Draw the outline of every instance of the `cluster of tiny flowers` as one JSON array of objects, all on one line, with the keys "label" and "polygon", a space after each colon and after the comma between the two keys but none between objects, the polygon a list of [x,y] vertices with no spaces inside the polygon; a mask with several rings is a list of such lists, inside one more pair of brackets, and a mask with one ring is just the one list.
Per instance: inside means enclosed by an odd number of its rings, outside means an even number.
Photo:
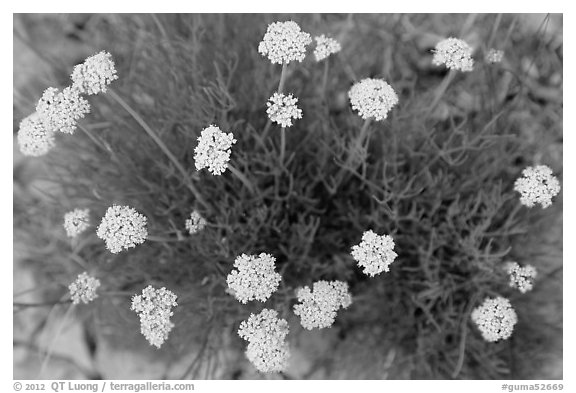
[{"label": "cluster of tiny flowers", "polygon": [[489,342],[495,342],[499,340],[509,338],[512,334],[514,326],[517,322],[517,316],[508,299],[500,297],[494,298],[486,298],[482,304],[471,312],[471,319],[477,326],[485,340]]},{"label": "cluster of tiny flowers", "polygon": [[317,62],[319,62],[325,59],[332,54],[339,52],[341,50],[341,46],[339,42],[334,39],[330,37],[326,37],[327,36],[323,35],[315,37],[316,47],[314,51],[314,55]]},{"label": "cluster of tiny flowers", "polygon": [[377,121],[386,119],[390,110],[398,103],[398,96],[390,85],[383,80],[379,79],[366,78],[353,85],[348,94],[351,102],[352,109],[357,110],[360,116],[364,119],[374,118]]},{"label": "cluster of tiny flowers", "polygon": [[359,266],[364,268],[363,272],[368,275],[373,276],[384,271],[389,272],[389,265],[394,262],[395,258],[397,257],[397,253],[393,251],[395,245],[391,236],[387,235],[378,235],[371,230],[364,232],[360,244],[353,246],[351,254],[358,263]]},{"label": "cluster of tiny flowers", "polygon": [[71,297],[73,304],[78,304],[82,302],[86,304],[92,301],[98,297],[97,290],[101,284],[99,280],[95,278],[90,276],[85,272],[80,274],[75,281],[71,283],[68,287]]},{"label": "cluster of tiny flowers", "polygon": [[433,59],[433,64],[437,66],[443,64],[449,69],[459,70],[465,72],[472,71],[474,62],[471,56],[472,54],[472,49],[465,41],[455,38],[448,38],[439,42],[435,47]]},{"label": "cluster of tiny flowers", "polygon": [[194,211],[190,214],[190,218],[185,220],[185,227],[191,235],[192,235],[204,229],[207,223],[205,219],[196,211]]},{"label": "cluster of tiny flowers", "polygon": [[552,198],[560,192],[560,184],[557,178],[553,174],[552,169],[545,165],[539,165],[525,168],[522,173],[523,177],[518,178],[515,182],[514,189],[521,194],[520,200],[521,204],[531,208],[536,204],[540,204],[544,208],[549,207],[552,203]]},{"label": "cluster of tiny flowers", "polygon": [[81,93],[91,95],[107,91],[107,85],[118,78],[116,72],[114,61],[109,53],[104,51],[87,58],[82,64],[75,65],[71,78],[73,82],[73,87]]},{"label": "cluster of tiny flowers", "polygon": [[490,48],[485,57],[486,61],[489,63],[499,63],[503,60],[504,52],[501,50],[497,50],[493,48]]},{"label": "cluster of tiny flowers", "polygon": [[41,117],[46,128],[53,131],[59,131],[64,133],[73,134],[77,127],[77,121],[90,112],[90,107],[88,101],[81,96],[78,90],[68,87],[61,91],[52,87],[45,90],[36,107],[36,111]]},{"label": "cluster of tiny flowers", "polygon": [[346,308],[351,305],[352,301],[351,297],[348,291],[348,284],[341,281],[318,281],[313,284],[313,290],[306,286],[297,290],[296,295],[300,304],[294,305],[294,314],[301,317],[301,325],[308,330],[315,328],[324,328],[329,327],[334,323],[339,307]]},{"label": "cluster of tiny flowers", "polygon": [[198,171],[206,167],[214,175],[221,175],[227,168],[231,153],[231,145],[237,142],[232,133],[223,133],[218,126],[211,125],[200,132],[202,136],[198,137],[198,143],[194,151],[195,166]]},{"label": "cluster of tiny flowers", "polygon": [[270,120],[281,125],[283,127],[288,127],[292,126],[292,119],[302,119],[302,110],[297,107],[298,99],[290,94],[286,95],[281,93],[274,93],[267,103],[268,108],[267,113]]},{"label": "cluster of tiny flowers", "polygon": [[75,237],[86,230],[90,226],[89,213],[89,209],[75,209],[75,210],[68,212],[64,215],[64,227],[66,231],[68,237]]},{"label": "cluster of tiny flowers", "polygon": [[267,309],[263,309],[258,315],[251,314],[248,320],[241,322],[238,332],[239,336],[248,342],[246,351],[246,355],[250,362],[261,372],[279,372],[284,371],[287,366],[289,355],[289,347],[285,340],[289,330],[287,321],[283,319],[279,319],[275,310]]},{"label": "cluster of tiny flowers", "polygon": [[33,156],[40,156],[49,152],[55,145],[54,131],[47,129],[41,117],[38,113],[33,113],[20,122],[19,130],[17,136],[17,140],[20,150],[24,155]]},{"label": "cluster of tiny flowers", "polygon": [[150,285],[142,290],[142,295],[134,295],[132,299],[131,309],[140,315],[139,316],[141,327],[141,332],[150,344],[159,348],[168,338],[168,336],[174,325],[169,319],[173,316],[172,307],[177,307],[177,296],[172,292],[163,287],[157,290]]},{"label": "cluster of tiny flowers", "polygon": [[266,56],[274,64],[286,64],[292,61],[297,61],[301,62],[305,57],[306,53],[306,46],[312,42],[310,34],[302,31],[297,23],[293,21],[287,21],[285,22],[275,22],[269,25],[263,39],[259,44],[258,51],[261,55]]},{"label": "cluster of tiny flowers", "polygon": [[262,253],[258,256],[242,254],[235,259],[234,266],[237,270],[233,270],[227,277],[227,284],[236,299],[245,304],[249,301],[254,300],[265,301],[277,290],[281,277],[279,273],[275,272],[275,259],[271,254]]},{"label": "cluster of tiny flowers", "polygon": [[506,264],[505,268],[510,277],[509,283],[510,287],[517,288],[521,293],[525,293],[533,289],[534,278],[535,279],[537,275],[537,271],[535,267],[528,265],[521,267],[518,263],[514,262],[510,262]]},{"label": "cluster of tiny flowers", "polygon": [[109,251],[113,253],[117,253],[125,249],[131,248],[143,243],[146,239],[148,235],[147,228],[147,218],[129,206],[123,206],[113,205],[107,209],[106,213],[97,229],[97,236],[106,242],[106,246]]}]

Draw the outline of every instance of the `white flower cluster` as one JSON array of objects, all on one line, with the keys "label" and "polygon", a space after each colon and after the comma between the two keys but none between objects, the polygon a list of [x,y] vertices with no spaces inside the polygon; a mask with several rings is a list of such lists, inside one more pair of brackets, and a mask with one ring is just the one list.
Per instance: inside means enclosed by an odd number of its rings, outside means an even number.
[{"label": "white flower cluster", "polygon": [[329,56],[338,52],[341,50],[341,46],[339,42],[332,38],[328,37],[323,34],[314,38],[316,42],[316,47],[314,51],[314,55],[317,62],[319,62],[325,59]]},{"label": "white flower cluster", "polygon": [[465,72],[472,71],[474,63],[474,61],[471,56],[472,54],[472,48],[464,41],[453,37],[442,40],[435,47],[432,63],[436,66],[444,64],[449,69],[459,70]]},{"label": "white flower cluster", "polygon": [[71,283],[68,287],[71,297],[73,304],[78,304],[82,302],[86,304],[92,301],[98,297],[97,290],[101,284],[99,280],[95,278],[88,275],[86,271],[85,273],[80,274],[75,281]]},{"label": "white flower cluster", "polygon": [[535,279],[537,275],[537,271],[535,267],[528,265],[521,267],[518,263],[514,262],[510,262],[505,265],[506,270],[509,275],[509,283],[510,287],[517,288],[521,293],[525,293],[533,289],[533,284]]},{"label": "white flower cluster", "polygon": [[391,236],[387,235],[378,235],[370,229],[363,234],[361,243],[352,247],[352,256],[358,263],[358,265],[364,268],[364,273],[371,276],[378,274],[384,271],[389,272],[389,265],[394,262],[395,258],[397,257],[397,253],[393,251],[395,244]]},{"label": "white flower cluster", "polygon": [[521,194],[520,200],[521,204],[531,208],[536,204],[540,204],[544,208],[549,207],[552,203],[552,198],[560,192],[560,184],[557,178],[553,174],[552,169],[545,165],[539,165],[525,168],[522,173],[523,177],[518,178],[515,182],[514,189]]},{"label": "white flower cluster", "polygon": [[33,113],[21,121],[17,135],[17,140],[20,150],[24,155],[33,156],[40,156],[49,152],[55,145],[54,132],[46,128],[39,113]]},{"label": "white flower cluster", "polygon": [[234,266],[237,270],[233,270],[227,277],[227,283],[235,298],[244,304],[252,300],[257,300],[264,302],[277,290],[281,277],[279,273],[275,272],[275,259],[271,254],[262,253],[258,256],[242,254],[235,259]]},{"label": "white flower cluster", "polygon": [[143,289],[141,295],[134,295],[132,299],[131,309],[140,315],[141,332],[150,344],[159,348],[168,338],[168,336],[174,325],[169,319],[173,316],[172,307],[177,307],[177,296],[171,291],[165,288],[155,289],[150,285]]},{"label": "white flower cluster", "polygon": [[59,89],[50,87],[43,94],[36,107],[36,112],[40,115],[45,127],[49,130],[55,131],[59,131],[64,133],[73,134],[77,126],[77,121],[90,112],[90,106],[87,100],[80,96],[79,91],[70,87],[67,87],[59,93]]},{"label": "white flower cluster", "polygon": [[313,290],[306,286],[297,290],[296,295],[300,304],[294,305],[294,314],[301,317],[301,325],[308,330],[315,328],[324,328],[329,327],[334,323],[337,312],[341,307],[346,308],[351,305],[352,299],[348,291],[348,284],[341,281],[318,281],[313,284]]},{"label": "white flower cluster", "polygon": [[485,340],[489,342],[495,342],[499,340],[509,338],[512,334],[514,326],[517,322],[517,316],[508,299],[500,297],[494,298],[486,298],[481,305],[472,311],[471,316],[472,321],[476,324]]},{"label": "white flower cluster", "polygon": [[270,120],[281,125],[283,127],[288,127],[292,126],[292,119],[302,119],[302,110],[297,107],[298,99],[290,94],[286,95],[281,93],[274,93],[267,103],[268,108],[267,113]]},{"label": "white flower cluster", "polygon": [[486,54],[485,58],[488,63],[499,63],[502,61],[504,54],[505,53],[501,50],[497,50],[493,48],[490,48]]},{"label": "white flower cluster", "polygon": [[195,149],[195,166],[198,171],[206,167],[214,175],[221,175],[227,168],[231,153],[231,145],[237,142],[232,133],[223,133],[218,126],[211,125],[201,131],[201,136],[198,137],[198,144]]},{"label": "white flower cluster", "polygon": [[352,109],[357,110],[360,116],[364,119],[374,118],[377,121],[386,119],[390,110],[398,103],[398,97],[396,93],[388,83],[381,79],[366,78],[353,85],[348,94],[351,102]]},{"label": "white flower cluster", "polygon": [[287,367],[288,359],[290,354],[288,345],[285,340],[289,331],[288,322],[284,319],[278,319],[276,310],[264,309],[258,315],[251,314],[248,320],[241,322],[238,331],[239,336],[248,342],[246,353],[247,357],[257,370],[264,372],[281,372]]},{"label": "white flower cluster", "polygon": [[107,209],[106,213],[97,229],[97,236],[106,242],[106,246],[109,251],[116,254],[124,249],[128,249],[140,244],[144,243],[148,235],[147,228],[147,218],[129,206],[123,206],[113,205]]},{"label": "white flower cluster", "polygon": [[107,91],[107,85],[118,78],[116,72],[115,65],[109,52],[102,51],[90,57],[89,57],[81,64],[76,65],[71,76],[73,83],[73,87],[81,93],[91,95]]},{"label": "white flower cluster", "polygon": [[293,21],[287,21],[285,22],[275,22],[269,25],[263,39],[259,44],[258,51],[261,55],[266,56],[274,64],[279,64],[288,63],[292,61],[296,61],[300,62],[305,58],[306,52],[306,46],[312,42],[310,34],[302,31],[297,23]]},{"label": "white flower cluster", "polygon": [[195,210],[190,214],[190,218],[185,220],[185,227],[189,232],[192,235],[204,229],[207,223],[205,219]]},{"label": "white flower cluster", "polygon": [[64,216],[64,227],[66,231],[68,237],[75,237],[85,231],[90,225],[89,213],[89,209],[74,209],[73,211],[67,212]]}]

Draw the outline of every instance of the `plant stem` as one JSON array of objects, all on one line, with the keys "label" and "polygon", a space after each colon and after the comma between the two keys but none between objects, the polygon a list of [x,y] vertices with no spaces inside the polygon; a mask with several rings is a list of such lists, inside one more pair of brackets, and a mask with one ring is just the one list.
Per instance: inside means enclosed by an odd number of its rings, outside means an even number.
[{"label": "plant stem", "polygon": [[282,127],[281,130],[281,136],[280,155],[280,162],[283,167],[284,161],[285,152],[286,146],[286,142],[285,127]]},{"label": "plant stem", "polygon": [[228,168],[232,173],[235,176],[241,181],[252,194],[254,194],[254,188],[252,184],[247,178],[244,174],[234,167],[234,166],[230,164],[229,163]]},{"label": "plant stem", "polygon": [[286,76],[287,68],[287,63],[283,63],[282,68],[281,75],[277,92],[280,94],[282,93],[284,88]]},{"label": "plant stem", "polygon": [[446,91],[448,87],[453,80],[456,74],[456,70],[450,70],[448,74],[444,78],[441,84],[436,88],[434,98],[432,103],[428,109],[426,117],[429,117]]},{"label": "plant stem", "polygon": [[344,164],[340,169],[336,177],[337,181],[336,182],[335,188],[336,190],[343,180],[344,176],[344,170],[352,168],[352,162],[356,157],[363,143],[367,133],[371,121],[370,117],[364,121],[364,122],[359,134],[354,143],[352,149],[350,149],[348,156]]},{"label": "plant stem", "polygon": [[325,101],[326,95],[326,90],[328,73],[329,65],[329,58],[324,60],[324,70],[323,74],[321,92],[322,100]]}]

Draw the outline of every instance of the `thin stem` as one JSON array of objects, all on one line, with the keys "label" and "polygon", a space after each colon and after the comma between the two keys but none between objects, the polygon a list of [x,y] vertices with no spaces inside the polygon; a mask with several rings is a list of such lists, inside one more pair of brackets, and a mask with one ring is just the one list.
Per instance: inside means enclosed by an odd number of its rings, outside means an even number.
[{"label": "thin stem", "polygon": [[337,180],[335,186],[336,190],[343,180],[344,176],[344,171],[348,169],[352,169],[352,162],[356,157],[366,137],[371,120],[372,119],[368,118],[364,122],[359,134],[355,141],[352,148],[349,152],[348,156],[344,164],[340,169],[336,177]]},{"label": "thin stem", "polygon": [[59,304],[64,304],[72,302],[69,298],[68,300],[62,300],[46,302],[33,303],[29,303],[13,302],[13,307],[27,308],[32,307],[36,307],[53,306]]},{"label": "thin stem", "polygon": [[265,141],[267,135],[270,129],[272,123],[270,119],[268,119],[261,137],[262,141]]},{"label": "thin stem", "polygon": [[39,376],[42,376],[49,361],[55,345],[63,330],[69,316],[74,306],[72,303],[61,320],[55,335],[54,336],[50,345],[46,352],[46,356],[43,361],[40,369]]},{"label": "thin stem", "polygon": [[448,87],[455,77],[456,71],[451,69],[448,74],[447,73],[442,82],[436,89],[433,101],[429,108],[428,107],[427,118],[431,114],[446,91]]},{"label": "thin stem", "polygon": [[147,240],[154,242],[158,242],[162,243],[167,242],[178,242],[185,241],[185,239],[183,238],[181,239],[173,237],[172,238],[168,237],[152,236],[148,235]]},{"label": "thin stem", "polygon": [[254,188],[252,184],[247,178],[244,174],[234,167],[234,166],[230,164],[229,163],[228,168],[234,176],[238,178],[246,187],[250,192],[250,193],[254,194]]},{"label": "thin stem", "polygon": [[278,88],[278,92],[280,95],[283,91],[285,83],[287,68],[288,63],[284,63],[283,62],[281,75]]},{"label": "thin stem", "polygon": [[325,101],[326,95],[326,90],[328,73],[329,65],[329,59],[325,59],[324,64],[324,69],[323,73],[322,84],[321,93],[323,101]]},{"label": "thin stem", "polygon": [[286,146],[286,142],[285,127],[282,127],[281,130],[281,137],[280,156],[280,162],[283,167],[284,161],[285,152]]}]

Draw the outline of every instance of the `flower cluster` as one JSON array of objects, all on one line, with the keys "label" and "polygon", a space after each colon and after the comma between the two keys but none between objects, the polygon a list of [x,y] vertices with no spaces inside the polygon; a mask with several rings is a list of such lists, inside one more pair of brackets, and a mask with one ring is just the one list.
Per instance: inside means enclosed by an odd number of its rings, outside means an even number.
[{"label": "flower cluster", "polygon": [[338,52],[341,50],[341,46],[339,42],[332,38],[322,35],[314,38],[316,42],[316,47],[314,51],[314,55],[317,62],[319,62],[325,59],[329,56]]},{"label": "flower cluster", "polygon": [[132,299],[131,309],[140,315],[139,316],[141,327],[141,332],[150,344],[159,348],[168,338],[170,332],[174,326],[170,319],[173,315],[172,308],[177,306],[177,296],[171,291],[163,287],[157,290],[150,285],[143,289],[141,295],[134,295]]},{"label": "flower cluster", "polygon": [[459,70],[465,72],[472,71],[474,62],[471,56],[472,54],[472,49],[465,41],[451,37],[441,41],[436,45],[432,62],[436,66],[444,64],[449,69]]},{"label": "flower cluster", "polygon": [[485,58],[488,63],[499,63],[502,61],[504,54],[505,53],[501,50],[497,50],[493,48],[490,48],[486,54]]},{"label": "flower cluster", "polygon": [[68,237],[75,237],[86,230],[90,225],[89,213],[89,209],[74,209],[73,211],[67,212],[64,216],[64,227],[66,231]]},{"label": "flower cluster", "polygon": [[106,246],[109,251],[113,253],[117,253],[125,249],[131,248],[143,243],[146,239],[148,235],[147,228],[147,218],[129,206],[123,206],[113,205],[107,209],[106,213],[97,229],[97,236],[106,242]]},{"label": "flower cluster", "polygon": [[508,299],[500,297],[494,298],[486,298],[481,305],[472,311],[471,316],[472,321],[476,324],[484,339],[489,342],[495,342],[499,340],[509,338],[512,334],[514,326],[517,322],[517,316]]},{"label": "flower cluster", "polygon": [[294,305],[294,314],[301,317],[301,325],[308,330],[315,328],[324,328],[329,327],[334,323],[338,309],[343,308],[347,308],[353,302],[348,291],[348,284],[341,281],[318,281],[313,284],[313,291],[307,286],[297,289],[296,295],[300,304]]},{"label": "flower cluster", "polygon": [[98,297],[97,290],[101,284],[99,280],[95,278],[90,276],[85,272],[80,274],[75,281],[71,283],[68,287],[71,297],[73,304],[78,304],[82,302],[86,304],[92,301]]},{"label": "flower cluster", "polygon": [[89,57],[81,64],[76,65],[71,76],[73,83],[73,87],[81,93],[91,95],[107,91],[107,86],[113,81],[117,79],[115,65],[109,52],[102,51],[90,57]]},{"label": "flower cluster", "polygon": [[49,130],[55,131],[59,131],[64,133],[73,134],[77,126],[77,121],[90,112],[90,107],[88,101],[81,96],[77,90],[70,87],[66,88],[60,92],[59,89],[51,87],[45,90],[36,107],[36,112],[40,115],[45,127]]},{"label": "flower cluster", "polygon": [[201,135],[198,139],[198,144],[194,151],[195,166],[198,171],[206,167],[214,175],[221,175],[227,168],[231,153],[231,145],[237,142],[232,133],[223,133],[218,126],[211,125],[201,131]]},{"label": "flower cluster", "polygon": [[525,168],[522,172],[523,177],[518,178],[515,182],[514,189],[521,194],[520,200],[521,204],[531,208],[536,204],[540,204],[544,208],[549,207],[552,203],[552,198],[560,192],[560,184],[557,178],[553,174],[552,169],[545,165],[539,165]]},{"label": "flower cluster", "polygon": [[54,132],[46,128],[41,116],[37,113],[33,113],[20,122],[19,130],[17,136],[17,140],[20,150],[24,155],[33,156],[40,156],[45,154],[51,150],[55,145]]},{"label": "flower cluster", "polygon": [[270,120],[281,125],[283,127],[288,127],[292,126],[292,119],[302,119],[302,110],[297,107],[298,99],[291,94],[287,95],[280,93],[274,93],[267,103],[268,107],[267,112]]},{"label": "flower cluster", "polygon": [[236,299],[243,303],[253,300],[265,301],[277,290],[281,277],[279,273],[275,272],[275,259],[271,254],[262,253],[257,256],[242,254],[235,259],[234,266],[237,270],[233,270],[227,277],[227,283],[229,288],[232,292]]},{"label": "flower cluster", "polygon": [[368,275],[373,276],[384,271],[389,272],[389,265],[394,262],[395,258],[397,257],[397,253],[393,251],[395,245],[391,236],[387,235],[378,235],[371,230],[363,233],[361,243],[352,247],[352,256],[358,263],[358,265],[364,268],[363,272]]},{"label": "flower cluster", "polygon": [[535,279],[537,275],[537,271],[535,267],[528,265],[521,267],[518,263],[514,262],[510,262],[505,265],[506,270],[509,275],[509,283],[510,287],[517,288],[521,293],[525,293],[533,289],[534,278]]},{"label": "flower cluster", "polygon": [[295,61],[301,62],[305,58],[306,52],[306,46],[312,42],[310,34],[302,31],[297,23],[293,21],[287,21],[285,22],[275,22],[269,25],[263,39],[259,44],[258,51],[261,55],[266,56],[274,64],[286,64]]},{"label": "flower cluster", "polygon": [[185,227],[191,235],[192,235],[204,229],[207,223],[205,219],[195,210],[190,214],[190,218],[186,219],[185,223]]},{"label": "flower cluster", "polygon": [[386,119],[390,110],[398,103],[398,96],[390,85],[383,80],[379,79],[366,78],[353,85],[348,94],[351,103],[352,109],[357,110],[360,116],[364,119],[374,118],[377,121]]},{"label": "flower cluster", "polygon": [[264,309],[258,314],[251,314],[248,320],[241,322],[238,331],[239,336],[248,342],[246,352],[246,356],[257,369],[262,372],[280,372],[286,369],[289,356],[289,347],[285,340],[289,330],[287,321],[283,319],[279,319],[275,310],[268,309]]}]

